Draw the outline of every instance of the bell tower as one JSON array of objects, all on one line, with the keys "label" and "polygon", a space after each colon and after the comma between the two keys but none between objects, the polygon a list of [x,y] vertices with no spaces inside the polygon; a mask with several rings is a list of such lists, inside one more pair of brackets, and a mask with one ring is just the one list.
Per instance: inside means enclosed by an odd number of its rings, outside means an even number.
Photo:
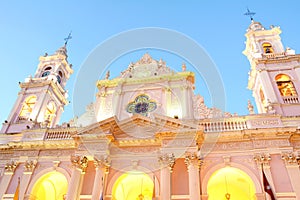
[{"label": "bell tower", "polygon": [[19,82],[20,90],[16,101],[10,113],[1,130],[1,133],[16,133],[25,129],[29,129],[37,125],[51,128],[58,124],[61,115],[64,109],[64,106],[68,104],[67,96],[68,96],[65,86],[68,79],[73,72],[72,65],[68,63],[67,57],[66,41],[65,45],[60,48],[52,55],[44,54],[46,55],[40,57],[38,66],[34,76],[26,78],[24,82]]},{"label": "bell tower", "polygon": [[257,22],[252,19],[249,27],[245,35],[246,37],[246,47],[243,52],[247,57],[250,63],[251,67],[249,74],[248,87],[253,93],[258,111],[258,113],[264,113],[279,114],[283,116],[295,116],[300,114],[300,103],[299,99],[300,89],[300,55],[295,53],[295,51],[289,48],[284,48],[280,38],[281,31],[280,27],[272,26],[268,29],[264,28],[261,23]]}]

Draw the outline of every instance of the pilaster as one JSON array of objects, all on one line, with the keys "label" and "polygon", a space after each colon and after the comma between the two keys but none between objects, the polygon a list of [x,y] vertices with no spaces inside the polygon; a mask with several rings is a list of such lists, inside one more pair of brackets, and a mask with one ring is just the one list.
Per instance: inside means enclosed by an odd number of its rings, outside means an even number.
[{"label": "pilaster", "polygon": [[300,158],[299,157],[299,156],[292,152],[283,152],[281,156],[285,163],[286,168],[288,172],[289,177],[292,185],[293,190],[296,194],[297,199],[300,199],[300,172],[298,162]]},{"label": "pilaster", "polygon": [[6,163],[5,168],[4,174],[1,181],[0,194],[0,198],[1,200],[6,191],[13,175],[14,175],[15,170],[18,165],[18,163],[14,161],[11,161]]},{"label": "pilaster", "polygon": [[36,166],[37,162],[36,160],[26,160],[24,166],[24,171],[20,182],[20,186],[19,199],[24,199],[24,196],[26,192],[28,186],[32,175]]}]

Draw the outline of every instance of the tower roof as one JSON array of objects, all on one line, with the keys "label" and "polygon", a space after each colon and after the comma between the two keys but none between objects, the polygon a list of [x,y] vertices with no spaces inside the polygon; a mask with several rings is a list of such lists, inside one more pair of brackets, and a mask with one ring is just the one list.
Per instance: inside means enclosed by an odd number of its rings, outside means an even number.
[{"label": "tower roof", "polygon": [[264,28],[263,25],[259,22],[255,22],[257,21],[252,20],[250,25],[249,26],[247,30],[247,32],[252,31],[258,31],[265,30],[265,26]]},{"label": "tower roof", "polygon": [[66,59],[68,57],[67,52],[66,43],[65,45],[56,50],[55,54],[57,55],[60,54],[58,55],[62,55],[66,56]]}]

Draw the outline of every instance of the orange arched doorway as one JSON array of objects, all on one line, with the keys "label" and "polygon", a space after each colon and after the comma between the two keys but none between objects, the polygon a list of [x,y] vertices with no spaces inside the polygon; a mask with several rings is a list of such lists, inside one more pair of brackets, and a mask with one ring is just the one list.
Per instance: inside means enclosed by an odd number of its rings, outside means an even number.
[{"label": "orange arched doorway", "polygon": [[153,180],[146,174],[142,172],[133,171],[122,174],[116,181],[112,189],[112,200],[152,200],[153,195],[154,185]]},{"label": "orange arched doorway", "polygon": [[252,180],[246,173],[239,169],[232,167],[225,167],[214,172],[210,178],[207,185],[208,200],[242,200],[240,199],[247,200],[256,200],[256,193],[255,186]]},{"label": "orange arched doorway", "polygon": [[46,174],[42,176],[38,179],[34,185],[30,195],[30,200],[63,200],[67,192],[68,186],[68,182],[66,178],[62,173],[55,171]]}]

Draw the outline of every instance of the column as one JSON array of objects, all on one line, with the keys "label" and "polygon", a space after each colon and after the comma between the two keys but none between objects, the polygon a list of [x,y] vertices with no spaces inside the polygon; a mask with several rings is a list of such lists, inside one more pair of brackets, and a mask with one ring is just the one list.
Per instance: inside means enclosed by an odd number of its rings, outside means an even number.
[{"label": "column", "polygon": [[189,190],[190,200],[197,200],[201,199],[200,196],[200,182],[199,177],[200,161],[201,161],[196,154],[197,153],[189,153],[191,154],[187,154],[185,158],[185,163],[187,166],[189,178]]},{"label": "column", "polygon": [[18,164],[18,163],[14,161],[12,161],[8,162],[5,166],[5,171],[1,181],[0,194],[0,199],[2,199],[2,198],[5,193],[10,182],[16,168]]},{"label": "column", "polygon": [[[270,165],[271,157],[270,155],[266,153],[261,153],[263,154],[258,154],[254,156],[254,160],[256,161],[259,171],[260,169],[259,175],[260,173],[260,178],[263,195],[265,196],[265,195],[262,177],[262,166],[264,171],[264,172],[273,192],[276,198],[276,193],[273,181],[272,176],[270,169]],[[262,194],[256,194],[257,197]]]},{"label": "column", "polygon": [[66,199],[69,200],[78,200],[81,192],[82,186],[83,176],[85,172],[87,165],[88,161],[86,157],[85,156],[81,158],[80,156],[71,156],[71,160],[73,167],[70,183],[68,188],[67,197]]},{"label": "column", "polygon": [[160,185],[160,200],[170,200],[171,198],[171,175],[175,162],[175,158],[174,154],[170,153],[171,154],[165,154],[159,157],[159,163],[161,164],[160,179],[161,184]]},{"label": "column", "polygon": [[300,172],[298,162],[299,157],[297,157],[294,153],[290,152],[288,153],[284,153],[282,154],[282,158],[285,162],[286,168],[288,172],[289,177],[292,185],[293,190],[296,194],[296,199],[300,199]]},{"label": "column", "polygon": [[24,170],[22,178],[20,182],[20,186],[19,199],[24,199],[25,194],[30,181],[32,175],[36,165],[37,161],[35,160],[30,160],[32,161],[27,160],[24,165]]},{"label": "column", "polygon": [[105,191],[104,182],[105,174],[108,174],[110,165],[110,162],[108,158],[106,157],[107,158],[103,158],[99,159],[95,158],[94,163],[96,169],[96,173],[94,181],[93,189],[92,194],[92,200],[99,200],[102,194],[103,196],[104,194],[104,189]]}]

